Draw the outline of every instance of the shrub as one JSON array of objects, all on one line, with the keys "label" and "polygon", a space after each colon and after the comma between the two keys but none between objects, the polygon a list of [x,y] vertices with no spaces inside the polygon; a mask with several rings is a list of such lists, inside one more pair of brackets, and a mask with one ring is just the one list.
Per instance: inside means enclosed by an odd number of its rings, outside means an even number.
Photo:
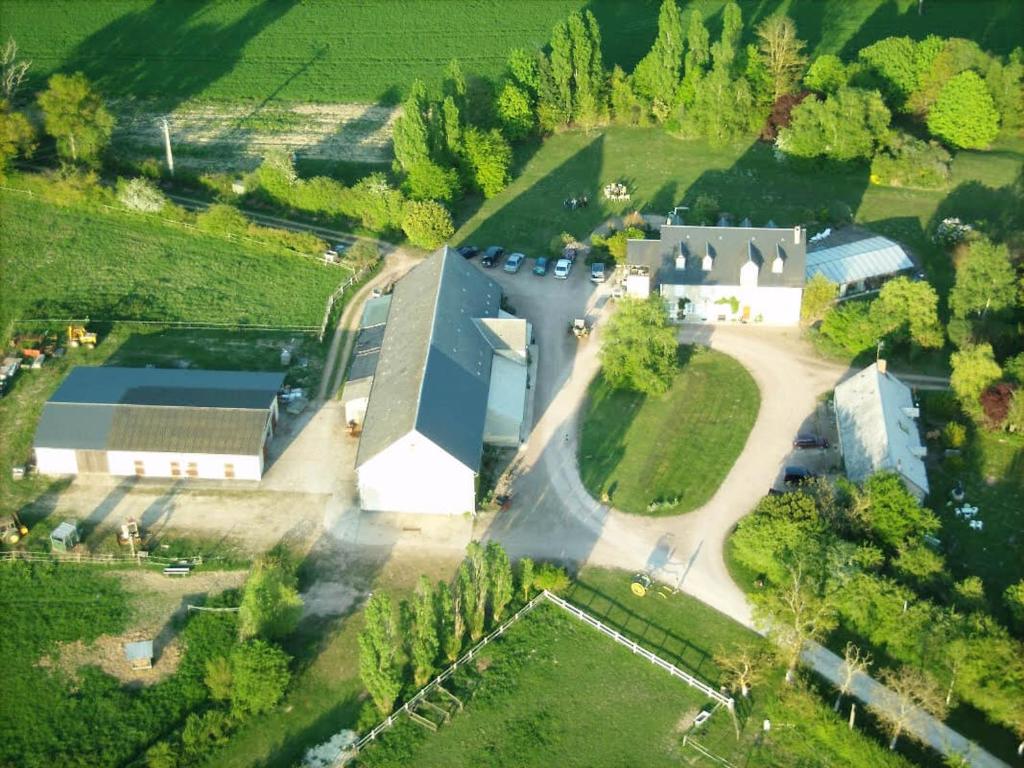
[{"label": "shrub", "polygon": [[1015,622],[1024,627],[1024,578],[1016,583],[1007,587],[1003,594],[1003,599]]},{"label": "shrub", "polygon": [[1016,433],[1024,433],[1024,393],[1024,389],[1017,389],[1014,394],[1007,415],[1005,426],[1008,431]]},{"label": "shrub", "polygon": [[944,187],[949,180],[951,156],[947,151],[935,142],[926,143],[905,133],[898,133],[890,140],[889,144],[878,152],[873,159],[871,169],[871,179],[873,183],[897,187],[910,187],[932,189]]},{"label": "shrub", "polygon": [[232,699],[232,709],[238,712],[257,714],[270,710],[281,698],[290,680],[288,665],[289,657],[280,649],[261,640],[255,640],[240,646],[234,650],[231,656],[233,678]]},{"label": "shrub", "polygon": [[201,231],[222,235],[240,235],[245,234],[249,226],[249,221],[238,209],[231,205],[222,203],[218,203],[209,206],[206,210],[197,214],[196,225]]},{"label": "shrub", "polygon": [[1012,357],[1008,358],[1003,365],[1006,375],[1015,381],[1019,384],[1024,384],[1024,352]]},{"label": "shrub", "polygon": [[177,768],[178,764],[177,756],[169,743],[165,741],[161,741],[156,743],[147,750],[145,754],[145,761],[146,768]]},{"label": "shrub", "polygon": [[406,204],[402,224],[402,228],[412,244],[428,249],[435,249],[454,235],[454,227],[450,213],[442,204],[432,201],[412,201]]},{"label": "shrub", "polygon": [[187,753],[196,756],[205,756],[213,749],[227,742],[232,723],[227,713],[219,710],[209,710],[201,715],[194,713],[189,714],[182,732],[182,743]]},{"label": "shrub", "polygon": [[534,573],[533,586],[538,590],[546,590],[557,593],[566,589],[570,586],[570,580],[564,568],[559,567],[549,563],[544,563],[539,566]]},{"label": "shrub", "polygon": [[204,681],[210,693],[211,698],[218,701],[225,701],[231,699],[232,673],[230,659],[221,656],[206,660],[205,667]]},{"label": "shrub", "polygon": [[302,611],[302,600],[297,591],[297,580],[292,569],[288,565],[277,560],[263,559],[257,561],[245,585],[239,613],[239,633],[242,639],[257,637],[276,639],[286,636],[294,630]]},{"label": "shrub", "polygon": [[167,204],[167,197],[149,180],[140,177],[129,180],[118,179],[116,187],[118,199],[126,209],[143,212],[158,212]]},{"label": "shrub", "polygon": [[870,303],[862,301],[849,301],[832,308],[826,312],[820,327],[820,333],[849,354],[856,354],[876,346],[879,336],[879,329],[872,316]]},{"label": "shrub", "polygon": [[1006,382],[1001,382],[987,388],[979,398],[986,425],[991,429],[998,429],[1003,426],[1009,413],[1011,402],[1015,398],[1014,388]]},{"label": "shrub", "polygon": [[967,431],[965,426],[959,422],[955,421],[951,421],[946,424],[943,429],[943,441],[948,448],[955,449],[959,449],[965,444],[967,437]]},{"label": "shrub", "polygon": [[696,199],[689,212],[694,224],[703,225],[714,225],[718,219],[719,211],[721,210],[719,202],[717,198],[710,194],[700,194]]},{"label": "shrub", "polygon": [[462,192],[457,171],[451,168],[444,168],[437,164],[428,160],[423,160],[409,167],[404,185],[405,191],[412,200],[437,200],[449,203],[458,197]]}]

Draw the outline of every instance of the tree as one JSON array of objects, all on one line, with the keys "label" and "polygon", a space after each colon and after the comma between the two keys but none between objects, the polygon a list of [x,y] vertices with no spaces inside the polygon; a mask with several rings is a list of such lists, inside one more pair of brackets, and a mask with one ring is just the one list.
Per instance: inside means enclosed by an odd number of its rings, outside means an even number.
[{"label": "tree", "polygon": [[689,107],[695,100],[698,84],[704,75],[710,59],[710,35],[704,23],[702,14],[697,8],[691,10],[687,26],[686,53],[684,59],[684,71],[678,99],[684,106]]},{"label": "tree", "polygon": [[1006,245],[993,243],[986,238],[980,237],[969,244],[966,257],[959,262],[956,272],[956,281],[949,298],[950,307],[956,317],[964,318],[973,312],[983,316],[990,310],[999,311],[1015,306],[1017,294],[1017,276]]},{"label": "tree", "polygon": [[600,29],[591,11],[587,10],[582,13],[578,11],[571,13],[568,20],[568,27],[573,73],[571,82],[572,90],[572,121],[585,128],[590,128],[604,118],[605,111],[604,72],[601,51]]},{"label": "tree", "polygon": [[456,605],[450,587],[443,581],[439,581],[435,593],[435,605],[437,613],[437,622],[440,653],[447,662],[452,663],[458,659],[461,650],[463,630],[460,612],[460,606]]},{"label": "tree", "polygon": [[777,145],[785,153],[800,157],[823,157],[840,161],[870,158],[885,142],[889,134],[890,113],[877,92],[845,87],[826,97],[824,101],[808,97],[793,109],[790,125],[779,130]]},{"label": "tree", "polygon": [[217,656],[206,661],[204,667],[205,671],[204,681],[210,693],[211,698],[217,701],[225,701],[230,700],[232,692],[233,676],[231,660],[223,656]]},{"label": "tree", "polygon": [[646,119],[646,112],[632,85],[632,80],[617,64],[613,69],[609,83],[609,100],[612,117],[616,122],[628,125],[638,125]]},{"label": "tree", "polygon": [[426,684],[434,670],[439,648],[438,619],[432,585],[426,576],[421,576],[417,584],[412,606],[412,631],[409,639],[410,653],[413,669],[413,681],[417,688]]},{"label": "tree", "polygon": [[165,741],[159,741],[147,750],[145,754],[146,764],[146,768],[177,768],[178,764],[178,758],[171,744]]},{"label": "tree", "polygon": [[130,180],[118,179],[117,188],[118,199],[127,209],[142,212],[157,212],[163,209],[168,200],[161,190],[151,181],[141,176]]},{"label": "tree", "polygon": [[807,561],[800,557],[785,565],[786,576],[781,582],[753,595],[755,619],[767,628],[769,636],[779,647],[787,667],[786,680],[791,683],[804,646],[809,642],[818,641],[834,628],[837,623],[835,607],[830,595],[826,591],[825,575],[819,572]]},{"label": "tree", "polygon": [[604,342],[600,352],[603,374],[612,388],[631,389],[648,395],[661,395],[668,391],[678,366],[678,344],[674,328],[669,324],[666,310],[660,297],[653,294],[648,300],[626,299],[621,302],[618,311],[611,317],[606,328]]},{"label": "tree", "polygon": [[509,73],[513,81],[524,89],[531,97],[536,95],[539,86],[538,65],[538,55],[521,48],[516,48],[509,51],[508,66]]},{"label": "tree", "polygon": [[808,88],[823,94],[833,93],[848,85],[849,79],[849,72],[847,67],[836,54],[823,54],[814,59],[803,78],[804,85]]},{"label": "tree", "polygon": [[30,122],[22,113],[11,111],[4,100],[0,100],[0,178],[5,173],[11,160],[19,156],[30,157],[35,149],[35,132]]},{"label": "tree", "polygon": [[844,661],[840,668],[840,677],[835,683],[838,693],[834,705],[834,711],[838,712],[843,697],[850,693],[855,676],[866,673],[872,662],[872,656],[851,642],[847,642],[844,651]]},{"label": "tree", "polygon": [[943,40],[933,36],[919,43],[907,37],[890,37],[876,42],[860,51],[858,55],[862,63],[879,75],[889,100],[897,110],[904,110],[910,95],[917,89],[922,78],[941,48]]},{"label": "tree", "polygon": [[401,689],[401,676],[395,662],[397,647],[395,619],[391,599],[384,593],[375,593],[367,603],[364,612],[365,627],[358,637],[360,678],[382,716],[390,714]]},{"label": "tree", "polygon": [[1024,388],[1018,388],[1014,393],[1013,397],[1010,404],[1006,419],[1005,426],[1008,431],[1016,433],[1024,433]]},{"label": "tree", "polygon": [[633,72],[632,82],[636,93],[652,106],[655,117],[660,123],[668,117],[670,108],[676,98],[682,75],[684,43],[682,21],[676,0],[663,0],[659,13],[658,24],[658,33],[650,51],[638,63]]},{"label": "tree", "polygon": [[940,719],[944,718],[946,709],[942,693],[938,686],[928,674],[916,667],[904,666],[895,671],[886,669],[882,674],[883,683],[896,695],[869,704],[869,708],[885,723],[891,737],[889,748],[894,749],[900,736],[911,722],[917,709],[924,709]]},{"label": "tree", "polygon": [[423,160],[408,167],[404,187],[411,199],[419,201],[434,200],[450,204],[461,192],[458,174],[454,168],[445,168],[429,160]]},{"label": "tree", "polygon": [[[550,108],[553,112],[563,116],[562,121],[564,125],[571,122],[574,112],[572,93],[573,64],[572,45],[567,21],[560,21],[553,29],[550,41],[549,71],[554,87],[553,92],[549,93],[542,85],[541,93],[542,103],[551,98]],[[542,78],[545,73],[541,71]]]},{"label": "tree", "polygon": [[411,201],[406,204],[402,225],[402,229],[413,244],[429,250],[436,248],[451,238],[455,231],[450,212],[441,203],[427,200],[425,201]]},{"label": "tree", "polygon": [[723,9],[723,28],[719,42],[718,55],[715,63],[724,65],[727,69],[731,68],[737,54],[739,41],[742,33],[742,12],[737,3],[730,0]]},{"label": "tree", "polygon": [[31,61],[18,61],[18,49],[17,44],[13,37],[9,36],[0,53],[0,100],[11,102],[15,99],[18,90],[24,80],[31,65]]},{"label": "tree", "polygon": [[491,540],[486,547],[486,564],[490,594],[491,614],[495,623],[500,623],[513,594],[513,572],[508,556],[500,543]]},{"label": "tree", "polygon": [[820,327],[821,334],[850,354],[856,354],[875,347],[882,333],[871,313],[871,304],[861,301],[848,301],[827,310]]},{"label": "tree", "polygon": [[766,652],[764,648],[750,644],[744,644],[734,643],[730,648],[720,647],[713,656],[714,663],[725,674],[725,681],[731,691],[738,691],[743,698],[748,698],[751,687],[762,679],[766,668],[770,662],[770,654]]},{"label": "tree", "polygon": [[823,273],[817,272],[805,285],[802,298],[801,311],[801,320],[810,323],[814,323],[823,319],[827,311],[833,304],[838,294],[838,285],[830,281]]},{"label": "tree", "polygon": [[292,569],[286,564],[278,560],[264,558],[257,561],[245,585],[239,611],[239,633],[243,640],[255,637],[278,639],[291,633],[297,624],[302,612],[303,601],[298,592],[296,578]]},{"label": "tree", "polygon": [[950,361],[952,369],[950,384],[967,413],[977,415],[979,410],[978,398],[987,387],[999,380],[1002,372],[994,357],[991,345],[987,343],[967,345],[951,355]]},{"label": "tree", "polygon": [[999,132],[999,114],[986,84],[975,72],[968,70],[957,75],[946,83],[928,114],[926,124],[931,133],[956,147],[981,149],[990,145]]},{"label": "tree", "polygon": [[870,476],[863,484],[863,490],[866,496],[867,507],[864,515],[869,534],[881,544],[894,552],[908,540],[917,540],[923,535],[933,533],[939,529],[940,523],[932,511],[920,505],[917,500],[907,489],[898,475],[890,472],[881,472]]},{"label": "tree", "polygon": [[189,714],[182,731],[182,744],[186,753],[197,758],[208,754],[212,750],[224,745],[228,740],[228,735],[232,725],[228,713],[215,709],[199,714],[194,712]]},{"label": "tree", "polygon": [[486,627],[486,612],[491,590],[487,553],[483,545],[478,541],[471,541],[467,546],[467,553],[465,561],[470,579],[469,583],[473,596],[470,607],[473,609],[467,613],[466,622],[471,638],[475,641],[481,638]]},{"label": "tree", "polygon": [[1024,579],[1023,579],[1007,587],[1003,593],[1003,599],[1006,606],[1015,622],[1024,627]]},{"label": "tree", "polygon": [[533,560],[527,557],[523,557],[518,561],[517,576],[517,590],[521,599],[525,602],[529,601],[534,583],[534,564]]},{"label": "tree", "polygon": [[525,138],[535,130],[537,123],[532,100],[527,90],[514,82],[507,80],[501,84],[496,100],[495,109],[505,135],[511,140],[519,140]]},{"label": "tree", "polygon": [[1007,420],[1015,394],[1014,386],[1006,382],[1002,382],[989,386],[980,396],[979,401],[986,426],[993,430],[1002,428]]},{"label": "tree", "polygon": [[99,155],[109,142],[115,123],[113,116],[107,111],[100,96],[93,91],[88,81],[81,72],[71,75],[55,74],[48,80],[48,89],[39,95],[37,100],[43,115],[45,131],[56,140],[58,154],[64,159],[91,165],[98,163]]},{"label": "tree", "polygon": [[462,123],[461,112],[455,97],[450,95],[445,97],[441,106],[441,116],[442,124],[441,128],[444,147],[452,157],[457,156],[461,149],[462,131]]},{"label": "tree", "polygon": [[568,588],[571,582],[565,570],[550,563],[543,563],[536,570],[533,583],[535,588],[539,590],[544,590],[557,593]]},{"label": "tree", "polygon": [[913,281],[905,277],[898,277],[885,283],[880,292],[878,298],[871,306],[872,317],[883,334],[908,329],[911,341],[924,348],[939,348],[943,346],[945,337],[938,315],[938,297],[931,285],[923,281]]},{"label": "tree", "polygon": [[904,545],[899,548],[898,556],[893,562],[894,569],[909,583],[921,590],[931,585],[936,578],[945,572],[946,564],[941,554],[935,552],[927,546],[920,544]]},{"label": "tree", "polygon": [[443,86],[443,91],[445,95],[454,99],[458,102],[466,98],[467,90],[467,83],[459,60],[454,58],[447,64]]},{"label": "tree", "polygon": [[279,648],[261,640],[254,640],[239,646],[232,653],[232,682],[231,695],[232,708],[235,712],[257,714],[268,711],[280,701],[290,680],[290,673],[288,667],[289,657]]},{"label": "tree", "polygon": [[985,607],[986,600],[984,588],[984,583],[979,576],[969,576],[954,584],[954,593],[958,607],[966,611],[978,611]]},{"label": "tree", "polygon": [[802,51],[806,43],[796,38],[796,25],[791,18],[782,14],[775,14],[767,18],[757,26],[758,49],[763,57],[772,81],[772,101],[790,92],[798,81],[807,61]]},{"label": "tree", "polygon": [[512,151],[507,141],[496,128],[485,131],[472,126],[464,132],[464,154],[474,185],[488,198],[495,196],[503,190],[508,183],[512,158]]},{"label": "tree", "polygon": [[429,133],[426,117],[427,106],[425,85],[419,80],[415,80],[410,87],[410,93],[403,104],[402,113],[394,122],[393,131],[393,146],[396,159],[401,167],[408,170],[411,166],[430,159]]}]

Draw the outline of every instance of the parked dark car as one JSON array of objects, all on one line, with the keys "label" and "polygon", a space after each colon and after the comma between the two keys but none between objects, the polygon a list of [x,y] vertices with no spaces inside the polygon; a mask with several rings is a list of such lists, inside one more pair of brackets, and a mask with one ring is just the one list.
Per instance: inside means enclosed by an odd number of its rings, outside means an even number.
[{"label": "parked dark car", "polygon": [[481,259],[481,265],[489,268],[495,266],[505,253],[505,248],[498,246],[489,246]]},{"label": "parked dark car", "polygon": [[479,254],[480,250],[477,246],[469,245],[463,245],[457,248],[457,252],[465,258],[467,259],[471,259]]},{"label": "parked dark car", "polygon": [[829,447],[828,439],[812,434],[799,434],[793,442],[793,447],[797,449],[823,449]]},{"label": "parked dark car", "polygon": [[817,478],[816,474],[806,468],[794,466],[787,466],[784,472],[784,476],[783,480],[786,485],[796,485]]},{"label": "parked dark car", "polygon": [[539,276],[545,276],[547,273],[549,265],[549,258],[541,256],[536,258],[533,273]]}]

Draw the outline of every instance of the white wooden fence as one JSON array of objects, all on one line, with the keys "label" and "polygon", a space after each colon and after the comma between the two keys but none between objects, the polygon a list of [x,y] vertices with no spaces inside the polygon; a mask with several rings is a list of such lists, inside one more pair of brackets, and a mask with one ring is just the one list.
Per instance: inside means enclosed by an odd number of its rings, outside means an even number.
[{"label": "white wooden fence", "polygon": [[334,768],[340,768],[356,757],[358,753],[385,731],[392,727],[403,714],[412,715],[415,707],[454,674],[457,669],[470,661],[485,647],[503,634],[521,618],[542,602],[547,601],[562,609],[638,655],[703,693],[716,702],[733,711],[734,700],[700,680],[654,654],[579,608],[548,591],[544,590],[427,684],[399,708],[343,752],[334,764]]}]

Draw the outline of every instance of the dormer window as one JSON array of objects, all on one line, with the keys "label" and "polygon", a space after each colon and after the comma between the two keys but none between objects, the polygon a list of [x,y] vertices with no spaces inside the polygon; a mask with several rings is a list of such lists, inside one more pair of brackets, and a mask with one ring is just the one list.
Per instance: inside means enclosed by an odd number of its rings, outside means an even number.
[{"label": "dormer window", "polygon": [[686,266],[686,247],[684,243],[680,243],[679,246],[675,261],[676,270],[685,270]]},{"label": "dormer window", "polygon": [[780,274],[783,272],[784,264],[783,253],[780,245],[777,244],[776,249],[776,255],[772,264],[772,272],[775,274]]},{"label": "dormer window", "polygon": [[705,253],[702,262],[702,267],[703,271],[711,271],[713,264],[712,250],[710,244],[706,242]]}]

